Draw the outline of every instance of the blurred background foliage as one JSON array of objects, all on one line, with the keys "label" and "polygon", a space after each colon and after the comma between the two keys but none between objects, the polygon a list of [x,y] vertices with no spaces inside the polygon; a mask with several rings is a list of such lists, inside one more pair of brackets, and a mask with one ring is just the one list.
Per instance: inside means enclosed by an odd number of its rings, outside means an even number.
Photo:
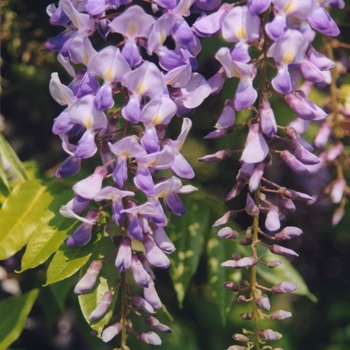
[{"label": "blurred background foliage", "polygon": [[[45,50],[44,44],[47,39],[60,33],[63,29],[50,26],[45,9],[51,0],[3,0],[1,19],[1,110],[0,129],[25,164],[41,174],[51,177],[56,167],[65,157],[59,138],[51,133],[53,119],[60,113],[61,107],[53,101],[48,90],[48,83],[52,72],[58,71],[63,82],[69,82],[69,77],[58,63],[54,54]],[[273,309],[283,308],[293,312],[293,318],[271,325],[284,335],[278,344],[281,348],[296,350],[344,350],[350,348],[350,209],[337,227],[331,227],[331,218],[334,207],[330,202],[322,202],[322,205],[308,206],[303,203],[299,204],[296,212],[286,218],[286,224],[303,228],[304,234],[287,245],[299,253],[299,258],[292,261],[305,280],[310,290],[318,298],[318,304],[305,297],[295,296],[274,296],[272,301]],[[162,336],[163,349],[213,350],[226,349],[231,343],[232,334],[248,326],[239,318],[239,314],[246,310],[246,306],[234,303],[225,325],[222,324],[220,312],[213,299],[207,260],[207,246],[209,239],[217,234],[209,227],[224,212],[219,209],[210,216],[197,269],[180,308],[168,271],[156,270],[156,284],[160,297],[174,321],[169,320],[166,312],[160,311],[160,319],[173,328],[174,334]],[[77,300],[72,290],[77,275],[69,279],[41,289],[39,297],[30,314],[23,332],[10,349],[97,350],[111,349],[119,345],[117,341],[106,344],[91,336],[89,327],[81,314]],[[198,163],[197,158],[224,148],[241,148],[244,144],[244,133],[239,131],[223,139],[204,141],[203,137],[211,131],[226,99],[231,97],[236,82],[227,81],[221,94],[210,98],[192,115],[193,128],[184,148],[184,153],[196,171],[195,184],[204,189],[201,194],[215,207],[222,201],[234,183],[239,165],[239,154],[234,158],[235,162],[209,163]],[[45,265],[18,275],[13,272],[20,269],[21,252],[13,257],[0,263],[0,299],[25,292],[33,288],[40,287],[45,283]],[[219,38],[204,39],[203,50],[200,56],[200,70],[207,78],[217,71],[218,65],[211,57],[223,43]],[[270,172],[271,177],[288,187],[306,192],[311,180],[293,175],[281,164],[277,162]],[[337,11],[334,15],[340,25],[342,36],[339,40],[350,43],[349,19],[350,15],[348,1],[346,10]],[[274,103],[275,113],[280,125],[284,125],[295,118],[285,103]],[[244,194],[226,204],[230,209],[244,206]],[[131,338],[129,348],[142,350],[152,348]],[[306,138],[311,142],[318,128],[312,127]],[[172,131],[176,136],[180,126],[179,120],[174,120]],[[245,227],[247,216],[238,216],[238,225]],[[348,65],[349,51],[341,52]],[[323,96],[314,92],[314,99],[321,101]],[[344,83],[350,83],[350,75],[342,77]],[[242,112],[238,117],[243,119],[247,117],[249,112]],[[335,56],[340,57],[340,49]],[[59,291],[60,299],[55,295]],[[343,141],[348,145],[349,139]],[[264,326],[269,327],[267,320]]]}]

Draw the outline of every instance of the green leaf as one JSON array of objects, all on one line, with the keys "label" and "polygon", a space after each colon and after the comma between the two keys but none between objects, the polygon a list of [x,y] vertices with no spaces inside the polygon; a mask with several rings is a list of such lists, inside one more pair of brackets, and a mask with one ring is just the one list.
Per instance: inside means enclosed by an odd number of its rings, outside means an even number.
[{"label": "green leaf", "polygon": [[39,289],[34,289],[19,297],[14,297],[8,298],[0,302],[0,350],[4,350],[16,340],[20,335],[25,325],[25,321],[39,293]]},{"label": "green leaf", "polygon": [[87,245],[77,248],[69,248],[63,243],[55,254],[48,268],[47,275],[47,281],[45,286],[62,280],[67,278],[71,276],[81,268],[89,260],[95,249],[97,249],[103,234],[101,229],[99,232],[94,232],[91,241]]},{"label": "green leaf", "polygon": [[45,221],[41,223],[34,233],[30,236],[22,261],[22,267],[20,273],[28,269],[33,268],[43,263],[55,252],[56,252],[66,236],[73,233],[78,224],[74,220],[63,217],[59,212],[60,207],[68,202],[72,195],[71,190],[67,191],[64,191],[56,196],[47,209],[48,213],[45,216]]},{"label": "green leaf", "polygon": [[100,335],[104,327],[109,321],[113,313],[114,306],[117,299],[118,288],[114,292],[115,296],[109,310],[100,320],[90,323],[88,319],[93,310],[95,310],[102,297],[107,291],[111,291],[115,286],[119,277],[119,273],[114,265],[115,255],[111,253],[116,250],[108,234],[105,234],[100,241],[97,248],[96,248],[89,261],[80,272],[80,278],[85,274],[90,265],[93,260],[101,259],[111,254],[111,256],[102,260],[103,265],[99,273],[99,276],[95,286],[90,292],[82,294],[78,297],[81,309],[85,320],[90,324],[91,328],[98,332],[98,335]]},{"label": "green leaf", "polygon": [[223,282],[228,281],[232,281],[239,285],[241,281],[242,270],[236,269],[232,269],[221,267],[221,263],[229,259],[230,259],[231,254],[237,251],[236,247],[238,243],[234,240],[218,238],[217,235],[218,229],[211,229],[211,236],[207,243],[207,253],[208,257],[207,261],[209,274],[209,282],[211,286],[213,298],[219,309],[223,326],[225,325],[228,314],[232,308],[232,304],[236,296],[233,292],[222,286]]},{"label": "green leaf", "polygon": [[[10,186],[8,182],[7,176],[3,168],[3,166],[1,156],[0,157],[0,196],[2,196],[6,197],[9,195],[10,191]],[[1,151],[0,153],[1,155]]]},{"label": "green leaf", "polygon": [[177,296],[180,308],[182,306],[183,300],[187,289],[192,278],[197,269],[200,257],[202,253],[205,236],[209,229],[209,209],[202,203],[200,199],[195,199],[193,195],[191,198],[186,198],[184,202],[186,209],[186,214],[181,217],[172,216],[167,231],[170,238],[173,242],[176,248],[175,252],[169,256],[171,262],[170,269],[170,273]]},{"label": "green leaf", "polygon": [[53,194],[48,191],[47,187],[42,184],[40,180],[28,180],[15,187],[4,203],[0,211],[1,232],[0,235],[0,260],[7,259],[23,248],[27,243],[30,237],[36,230],[41,221],[45,221],[46,217],[48,213],[47,208],[53,199]]},{"label": "green leaf", "polygon": [[28,179],[28,175],[22,163],[19,159],[15,152],[8,142],[7,142],[2,133],[0,133],[0,153],[5,160],[9,163],[9,166],[12,172],[13,172],[12,176],[16,178],[18,178],[22,180],[26,180]]},{"label": "green leaf", "polygon": [[62,313],[65,311],[65,304],[67,296],[70,291],[72,291],[72,287],[74,282],[74,276],[71,276],[71,277],[50,285],[48,287],[50,288],[51,292],[53,295],[57,304],[57,305]]},{"label": "green leaf", "polygon": [[264,255],[266,261],[276,260],[277,259],[283,263],[275,268],[270,268],[261,264],[257,264],[257,271],[258,275],[271,284],[275,285],[283,281],[286,281],[294,283],[298,289],[292,293],[307,296],[312,302],[317,302],[317,298],[309,291],[307,286],[304,280],[297,270],[293,266],[287,259],[282,256],[277,257],[266,249],[266,253]]}]

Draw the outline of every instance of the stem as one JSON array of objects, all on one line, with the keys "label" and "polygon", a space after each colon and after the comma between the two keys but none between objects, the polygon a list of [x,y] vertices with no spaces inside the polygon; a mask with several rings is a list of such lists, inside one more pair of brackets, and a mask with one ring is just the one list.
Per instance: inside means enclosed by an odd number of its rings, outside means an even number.
[{"label": "stem", "polygon": [[121,341],[121,350],[127,349],[126,343],[127,337],[127,322],[126,318],[127,314],[127,296],[126,283],[127,285],[126,278],[126,273],[125,271],[121,273],[121,321],[123,328],[122,326]]}]

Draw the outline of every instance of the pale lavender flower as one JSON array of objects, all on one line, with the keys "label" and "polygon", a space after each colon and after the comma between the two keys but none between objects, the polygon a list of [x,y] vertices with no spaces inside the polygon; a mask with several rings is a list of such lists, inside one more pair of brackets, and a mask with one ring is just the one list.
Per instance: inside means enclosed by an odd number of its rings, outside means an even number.
[{"label": "pale lavender flower", "polygon": [[137,294],[133,294],[131,297],[131,301],[133,304],[137,309],[141,309],[147,313],[150,314],[154,314],[155,312],[151,304]]},{"label": "pale lavender flower", "polygon": [[142,333],[138,334],[137,338],[147,344],[156,345],[161,345],[161,340],[159,336],[154,332],[151,331],[151,332]]},{"label": "pale lavender flower", "polygon": [[115,265],[120,272],[124,272],[125,271],[131,267],[132,258],[131,239],[128,237],[123,237],[120,242],[118,251],[115,263]]},{"label": "pale lavender flower", "polygon": [[270,251],[275,254],[284,256],[288,257],[295,256],[299,256],[296,252],[292,250],[281,246],[276,244],[274,244],[270,246]]},{"label": "pale lavender flower", "polygon": [[237,214],[236,211],[232,210],[231,210],[227,212],[213,224],[213,227],[216,227],[221,226],[226,224],[234,218],[235,218]]},{"label": "pale lavender flower", "polygon": [[335,160],[337,157],[341,155],[344,149],[344,144],[340,142],[339,142],[333,146],[327,150],[327,156],[326,160],[331,162]]},{"label": "pale lavender flower", "polygon": [[143,292],[144,298],[150,305],[156,309],[157,309],[161,308],[162,304],[160,299],[155,288],[155,286],[152,278],[150,276],[148,287],[144,287]]},{"label": "pale lavender flower", "polygon": [[229,227],[225,227],[221,229],[220,229],[218,233],[218,236],[221,238],[230,239],[234,239],[238,237],[238,232]]},{"label": "pale lavender flower", "polygon": [[343,197],[344,192],[346,185],[346,181],[344,178],[340,178],[336,180],[335,181],[332,187],[332,189],[330,194],[330,198],[333,203],[340,203]]},{"label": "pale lavender flower", "polygon": [[268,230],[274,232],[272,231],[277,231],[280,227],[279,210],[277,206],[271,205],[268,212],[265,222],[265,225]]},{"label": "pale lavender flower", "polygon": [[247,194],[246,203],[246,210],[248,214],[254,217],[258,217],[260,212],[259,209],[252,198],[251,197],[249,193]]},{"label": "pale lavender flower", "polygon": [[256,305],[257,305],[264,310],[270,310],[270,302],[268,297],[264,295],[261,297],[256,299]]},{"label": "pale lavender flower", "polygon": [[98,304],[95,310],[91,313],[89,317],[89,321],[92,322],[96,321],[104,316],[106,313],[113,300],[113,293],[109,292],[106,292],[101,299]]},{"label": "pale lavender flower", "polygon": [[272,312],[270,315],[270,319],[273,320],[282,320],[288,318],[292,316],[292,313],[284,310],[279,310]]},{"label": "pale lavender flower", "polygon": [[279,240],[288,240],[292,238],[300,236],[303,232],[300,228],[292,226],[288,226],[278,233],[276,233],[274,237]]},{"label": "pale lavender flower", "polygon": [[102,339],[104,343],[108,342],[114,338],[115,336],[119,334],[123,327],[123,325],[119,322],[116,323],[106,328],[102,331]]},{"label": "pale lavender flower", "polygon": [[170,263],[169,259],[167,257],[162,251],[155,243],[151,235],[144,235],[144,239],[143,239],[145,247],[146,253],[146,257],[150,264],[157,267],[161,268],[165,268],[169,267]]},{"label": "pale lavender flower", "polygon": [[76,285],[74,289],[75,294],[80,294],[88,292],[93,288],[96,283],[99,272],[101,270],[102,266],[102,262],[99,260],[93,260],[90,265],[87,271],[86,272]]},{"label": "pale lavender flower", "polygon": [[311,173],[310,169],[298,160],[297,160],[295,156],[291,154],[288,150],[285,150],[281,152],[281,157],[292,170],[298,174],[307,175],[311,174]]},{"label": "pale lavender flower", "polygon": [[175,247],[174,245],[167,235],[163,228],[157,226],[153,231],[153,238],[154,240],[157,245],[164,253],[169,254],[173,253],[175,251]]},{"label": "pale lavender flower", "polygon": [[145,321],[150,327],[156,331],[160,332],[171,333],[172,333],[172,331],[170,327],[159,322],[155,317],[151,316],[147,316],[145,319]]},{"label": "pale lavender flower", "polygon": [[344,216],[345,212],[345,211],[343,207],[338,207],[334,212],[332,218],[332,225],[335,226],[339,223]]},{"label": "pale lavender flower", "polygon": [[263,338],[264,339],[271,341],[273,340],[277,340],[281,338],[282,336],[282,334],[278,332],[274,331],[271,329],[265,329],[267,330],[263,330],[259,331],[259,336]]},{"label": "pale lavender flower", "polygon": [[289,293],[294,291],[297,289],[295,285],[293,283],[289,282],[282,282],[276,285],[271,288],[272,293],[276,294]]}]

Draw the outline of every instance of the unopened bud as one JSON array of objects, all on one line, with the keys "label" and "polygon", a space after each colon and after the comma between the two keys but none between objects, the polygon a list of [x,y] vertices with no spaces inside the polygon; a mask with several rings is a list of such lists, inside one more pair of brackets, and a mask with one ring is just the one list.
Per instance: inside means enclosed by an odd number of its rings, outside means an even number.
[{"label": "unopened bud", "polygon": [[102,262],[99,260],[95,260],[91,262],[90,266],[84,275],[80,280],[75,287],[74,291],[76,294],[80,294],[85,293],[89,291],[93,288],[95,284],[100,270],[101,270],[102,266]]},{"label": "unopened bud", "polygon": [[278,233],[274,235],[277,240],[288,240],[292,238],[300,236],[303,232],[300,228],[291,226],[288,226]]},{"label": "unopened bud", "polygon": [[271,260],[273,261],[269,261],[267,264],[268,267],[270,268],[274,268],[280,265],[281,263],[281,261],[275,260]]},{"label": "unopened bud", "polygon": [[213,227],[216,227],[221,226],[226,224],[237,216],[236,211],[232,210],[231,210],[227,212],[220,218],[214,223]]},{"label": "unopened bud", "polygon": [[238,237],[238,232],[234,230],[229,227],[225,227],[221,229],[220,229],[218,233],[218,236],[222,238],[229,239],[234,239]]},{"label": "unopened bud", "polygon": [[264,339],[271,341],[273,340],[277,340],[281,338],[282,338],[282,334],[278,332],[274,331],[271,329],[265,329],[267,330],[263,330],[259,331],[259,336]]},{"label": "unopened bud", "polygon": [[239,287],[238,285],[231,281],[226,281],[228,282],[224,282],[223,285],[225,288],[235,292],[238,292],[240,288]]},{"label": "unopened bud", "polygon": [[289,293],[294,291],[297,289],[295,285],[293,283],[289,282],[282,282],[277,285],[276,285],[271,288],[271,292],[275,294]]},{"label": "unopened bud", "polygon": [[246,204],[246,212],[250,215],[254,217],[258,217],[260,212],[259,209],[252,198],[251,198],[250,194],[247,195]]},{"label": "unopened bud", "polygon": [[249,342],[249,338],[242,334],[236,333],[231,337],[234,339],[234,340],[246,343]]},{"label": "unopened bud", "polygon": [[155,332],[151,331],[152,332],[139,333],[137,337],[138,339],[146,343],[146,344],[157,345],[161,345],[162,342],[161,341],[160,337]]},{"label": "unopened bud", "polygon": [[251,320],[252,318],[252,317],[251,313],[247,313],[245,312],[241,314],[240,315],[241,319],[246,320]]},{"label": "unopened bud", "polygon": [[97,308],[93,311],[89,317],[89,321],[92,322],[93,322],[103,317],[106,313],[108,308],[112,302],[113,300],[113,294],[110,292],[106,292],[103,296],[98,304]]},{"label": "unopened bud", "polygon": [[230,157],[232,153],[233,152],[228,149],[223,149],[225,150],[221,150],[213,154],[207,155],[198,159],[199,161],[204,162],[215,162],[219,161],[224,160]]},{"label": "unopened bud", "polygon": [[114,338],[115,336],[119,334],[123,327],[121,323],[118,322],[106,328],[102,331],[102,339],[104,343],[108,342]]},{"label": "unopened bud", "polygon": [[235,345],[231,346],[226,350],[247,350],[247,348],[243,346]]},{"label": "unopened bud", "polygon": [[243,295],[239,295],[237,298],[237,302],[241,303],[245,303],[246,301],[246,297]]},{"label": "unopened bud", "polygon": [[147,316],[145,319],[145,321],[150,327],[156,331],[160,332],[171,333],[172,333],[172,331],[170,327],[159,322],[155,317],[151,316]]},{"label": "unopened bud", "polygon": [[287,311],[282,310],[278,310],[270,314],[270,319],[273,320],[282,320],[288,318],[292,316],[292,313]]},{"label": "unopened bud", "polygon": [[293,256],[299,256],[296,252],[290,249],[283,247],[279,245],[274,244],[270,246],[270,251],[275,254],[284,256],[288,257]]},{"label": "unopened bud", "polygon": [[270,302],[268,297],[267,296],[263,296],[257,299],[256,300],[256,305],[257,305],[264,310],[270,310]]}]

